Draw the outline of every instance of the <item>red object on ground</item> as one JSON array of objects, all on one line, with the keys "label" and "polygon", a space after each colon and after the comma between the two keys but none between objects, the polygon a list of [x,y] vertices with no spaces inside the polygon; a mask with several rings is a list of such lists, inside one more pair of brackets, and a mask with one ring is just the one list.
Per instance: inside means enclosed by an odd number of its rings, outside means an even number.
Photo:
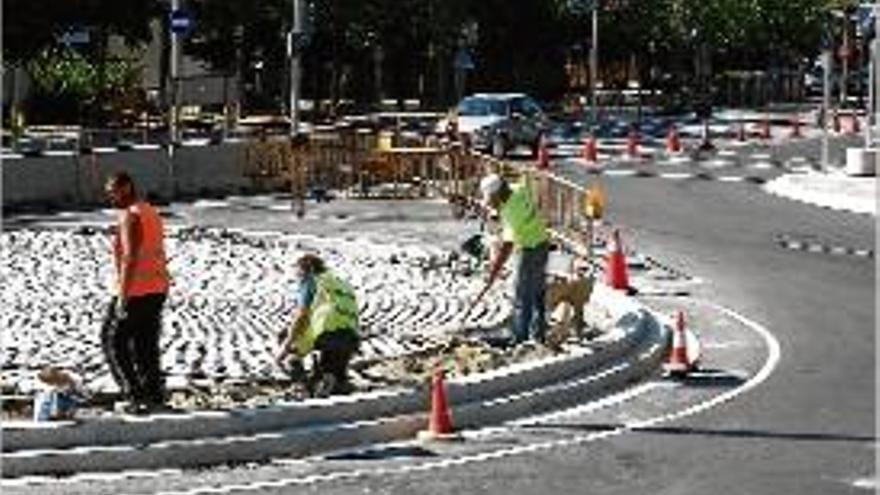
[{"label": "red object on ground", "polygon": [[685,327],[684,314],[680,309],[677,314],[676,322],[676,326],[673,333],[672,345],[668,359],[663,368],[671,375],[678,376],[683,376],[693,369],[693,361],[689,359],[687,347],[687,338],[685,334]]},{"label": "red object on ground", "polygon": [[667,137],[667,152],[672,153],[677,153],[681,152],[681,144],[678,132],[674,125],[670,127]]},{"label": "red object on ground", "polygon": [[615,229],[613,232],[609,252],[607,258],[607,263],[605,271],[605,284],[615,289],[629,291],[630,288],[629,283],[625,255],[620,241],[619,230]]},{"label": "red object on ground", "polygon": [[588,162],[592,163],[596,163],[598,160],[597,142],[596,141],[595,136],[591,135],[585,141],[583,151],[583,158]]},{"label": "red object on ground", "polygon": [[450,411],[448,406],[445,388],[444,377],[445,372],[439,365],[434,373],[432,381],[432,401],[427,436],[434,438],[440,438],[449,437],[455,435]]}]

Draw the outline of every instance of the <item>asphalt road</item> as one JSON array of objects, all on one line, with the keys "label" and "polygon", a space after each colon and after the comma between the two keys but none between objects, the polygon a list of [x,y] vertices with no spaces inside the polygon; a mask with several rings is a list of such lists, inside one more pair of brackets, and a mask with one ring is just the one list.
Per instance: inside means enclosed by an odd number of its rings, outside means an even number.
[{"label": "asphalt road", "polygon": [[[248,466],[135,478],[113,483],[89,482],[42,486],[41,493],[247,493],[267,494],[284,493],[410,493],[431,494],[480,493],[514,495],[541,493],[798,494],[868,493],[876,487],[875,374],[875,266],[873,257],[792,250],[779,245],[779,236],[860,249],[875,249],[875,218],[821,209],[767,195],[756,184],[652,178],[602,177],[609,196],[609,222],[623,226],[623,242],[703,281],[690,287],[691,298],[659,298],[644,294],[644,301],[666,310],[685,307],[716,345],[705,350],[708,359],[735,378],[728,386],[681,393],[653,391],[599,413],[588,411],[571,413],[565,425],[544,425],[540,439],[522,428],[508,429],[487,448],[463,447],[402,447],[375,458],[336,457],[261,466]],[[606,431],[623,418],[641,418],[649,409],[671,415],[656,427],[633,429],[584,441],[573,440],[585,431]],[[752,389],[687,416],[674,413],[759,376]],[[738,321],[703,300],[731,309],[773,336],[763,341]],[[399,468],[427,458],[442,460],[418,469]],[[460,462],[454,461],[463,448],[483,452]],[[569,166],[563,172],[586,181],[588,175]],[[491,455],[491,451],[517,449],[509,455]],[[778,357],[772,352],[772,342],[778,342]]]}]

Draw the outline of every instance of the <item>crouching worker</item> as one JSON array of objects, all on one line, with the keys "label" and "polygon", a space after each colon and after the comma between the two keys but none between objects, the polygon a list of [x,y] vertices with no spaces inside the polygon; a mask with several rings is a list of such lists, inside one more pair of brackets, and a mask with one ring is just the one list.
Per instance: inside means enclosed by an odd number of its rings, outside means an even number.
[{"label": "crouching worker", "polygon": [[317,351],[318,356],[309,376],[305,378],[305,384],[311,395],[320,397],[349,392],[351,388],[347,375],[348,366],[359,345],[358,326],[358,308],[354,291],[349,284],[328,270],[319,256],[307,254],[297,260],[297,270],[300,283],[296,311],[291,325],[278,334],[279,348],[276,358],[280,366],[288,368],[292,375],[305,373],[301,360],[312,351]]}]

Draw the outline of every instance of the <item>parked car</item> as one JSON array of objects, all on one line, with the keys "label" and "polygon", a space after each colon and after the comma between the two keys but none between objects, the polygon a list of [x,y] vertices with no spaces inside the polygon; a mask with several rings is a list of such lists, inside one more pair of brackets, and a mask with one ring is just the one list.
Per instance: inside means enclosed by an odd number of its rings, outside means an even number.
[{"label": "parked car", "polygon": [[452,127],[458,134],[467,136],[475,149],[488,152],[497,157],[502,157],[517,146],[524,145],[536,150],[541,134],[549,128],[549,121],[540,106],[530,97],[521,93],[479,93],[464,98],[447,116],[439,121],[436,128],[437,133],[447,133]]}]

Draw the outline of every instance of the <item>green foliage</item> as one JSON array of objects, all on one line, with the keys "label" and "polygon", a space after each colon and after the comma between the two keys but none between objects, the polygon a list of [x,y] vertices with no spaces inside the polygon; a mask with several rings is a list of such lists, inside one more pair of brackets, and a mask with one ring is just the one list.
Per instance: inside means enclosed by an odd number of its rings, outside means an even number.
[{"label": "green foliage", "polygon": [[115,60],[107,61],[102,64],[91,62],[80,54],[74,51],[67,50],[58,52],[47,51],[27,64],[27,69],[33,82],[34,88],[30,98],[30,107],[35,110],[36,117],[51,120],[78,120],[86,114],[92,115],[103,111],[112,113],[118,111],[124,100],[129,99],[132,92],[139,92],[140,67],[126,60]]}]

